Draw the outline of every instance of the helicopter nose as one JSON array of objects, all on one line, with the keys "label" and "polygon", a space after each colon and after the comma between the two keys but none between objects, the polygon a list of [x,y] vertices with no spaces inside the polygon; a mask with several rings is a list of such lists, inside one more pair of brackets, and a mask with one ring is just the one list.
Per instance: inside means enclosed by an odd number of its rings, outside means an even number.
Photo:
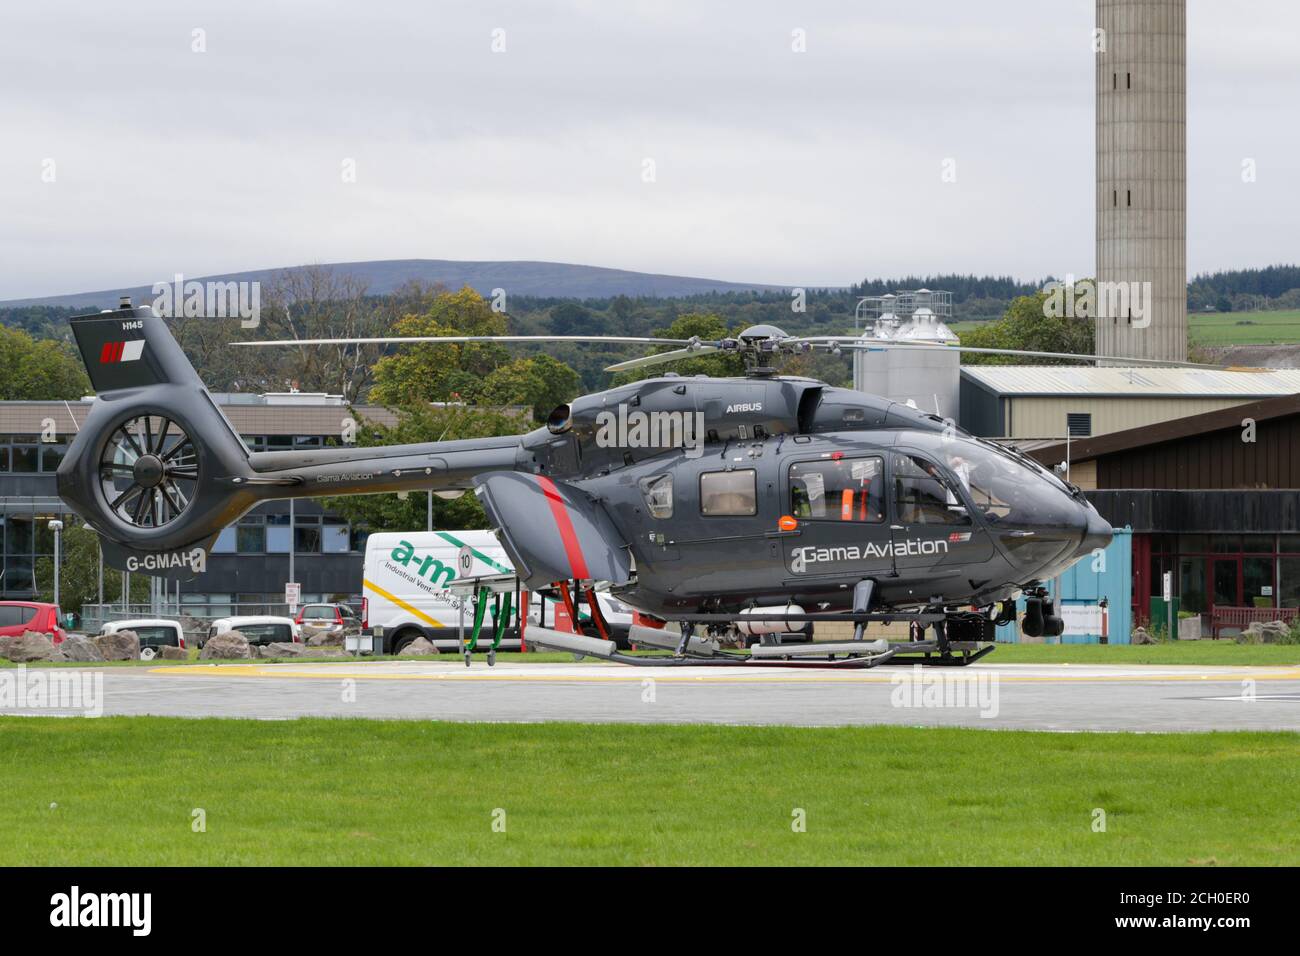
[{"label": "helicopter nose", "polygon": [[1104,549],[1111,543],[1113,536],[1113,530],[1110,524],[1104,519],[1100,515],[1090,503],[1084,506],[1083,538],[1078,554],[1082,555],[1090,553],[1098,549]]}]

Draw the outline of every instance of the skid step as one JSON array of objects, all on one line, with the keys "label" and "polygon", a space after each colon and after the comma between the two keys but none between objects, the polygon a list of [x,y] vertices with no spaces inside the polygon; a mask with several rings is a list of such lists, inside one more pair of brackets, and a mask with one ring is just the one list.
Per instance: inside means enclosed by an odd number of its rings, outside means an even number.
[{"label": "skid step", "polygon": [[836,655],[855,655],[872,656],[889,652],[891,645],[885,640],[832,642],[773,645],[756,645],[750,648],[750,654],[754,659],[813,657],[828,657]]}]

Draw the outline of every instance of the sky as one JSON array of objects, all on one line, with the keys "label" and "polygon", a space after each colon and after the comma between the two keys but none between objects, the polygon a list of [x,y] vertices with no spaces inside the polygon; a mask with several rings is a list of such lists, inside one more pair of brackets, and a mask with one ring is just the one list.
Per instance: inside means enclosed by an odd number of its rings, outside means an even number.
[{"label": "sky", "polygon": [[[844,285],[869,277],[965,272],[1032,279],[1093,271],[1093,0],[707,2],[703,0],[423,0],[226,0],[220,2],[45,0],[0,7],[0,300],[305,263],[397,258],[548,260],[779,285]],[[1188,0],[1188,273],[1300,261],[1299,5],[1292,0]],[[1241,180],[1247,158],[1256,166],[1255,182]]]}]

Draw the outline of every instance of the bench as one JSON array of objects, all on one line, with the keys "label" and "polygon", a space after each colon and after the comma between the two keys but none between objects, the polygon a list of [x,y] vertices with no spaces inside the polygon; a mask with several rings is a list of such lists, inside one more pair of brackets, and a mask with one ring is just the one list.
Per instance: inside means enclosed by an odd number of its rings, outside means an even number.
[{"label": "bench", "polygon": [[1243,629],[1252,623],[1261,623],[1278,620],[1282,620],[1289,624],[1294,623],[1300,608],[1219,607],[1215,607],[1211,619],[1212,639],[1219,639],[1221,629],[1227,627],[1239,628]]}]

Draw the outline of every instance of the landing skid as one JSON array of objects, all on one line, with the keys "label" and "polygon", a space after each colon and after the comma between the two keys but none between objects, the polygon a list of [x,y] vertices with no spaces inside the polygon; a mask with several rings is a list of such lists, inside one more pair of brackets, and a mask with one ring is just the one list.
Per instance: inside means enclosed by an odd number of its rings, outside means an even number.
[{"label": "landing skid", "polygon": [[791,654],[775,657],[756,658],[752,655],[722,651],[710,656],[689,654],[681,655],[630,655],[614,652],[604,658],[614,662],[636,666],[728,666],[835,669],[840,670],[872,668],[884,664],[910,664],[926,666],[967,666],[995,650],[996,644],[968,641],[948,641],[947,653],[943,652],[937,639],[918,642],[890,642],[888,649],[878,653],[858,655],[851,652],[834,655],[816,655],[816,644],[790,645]]}]

